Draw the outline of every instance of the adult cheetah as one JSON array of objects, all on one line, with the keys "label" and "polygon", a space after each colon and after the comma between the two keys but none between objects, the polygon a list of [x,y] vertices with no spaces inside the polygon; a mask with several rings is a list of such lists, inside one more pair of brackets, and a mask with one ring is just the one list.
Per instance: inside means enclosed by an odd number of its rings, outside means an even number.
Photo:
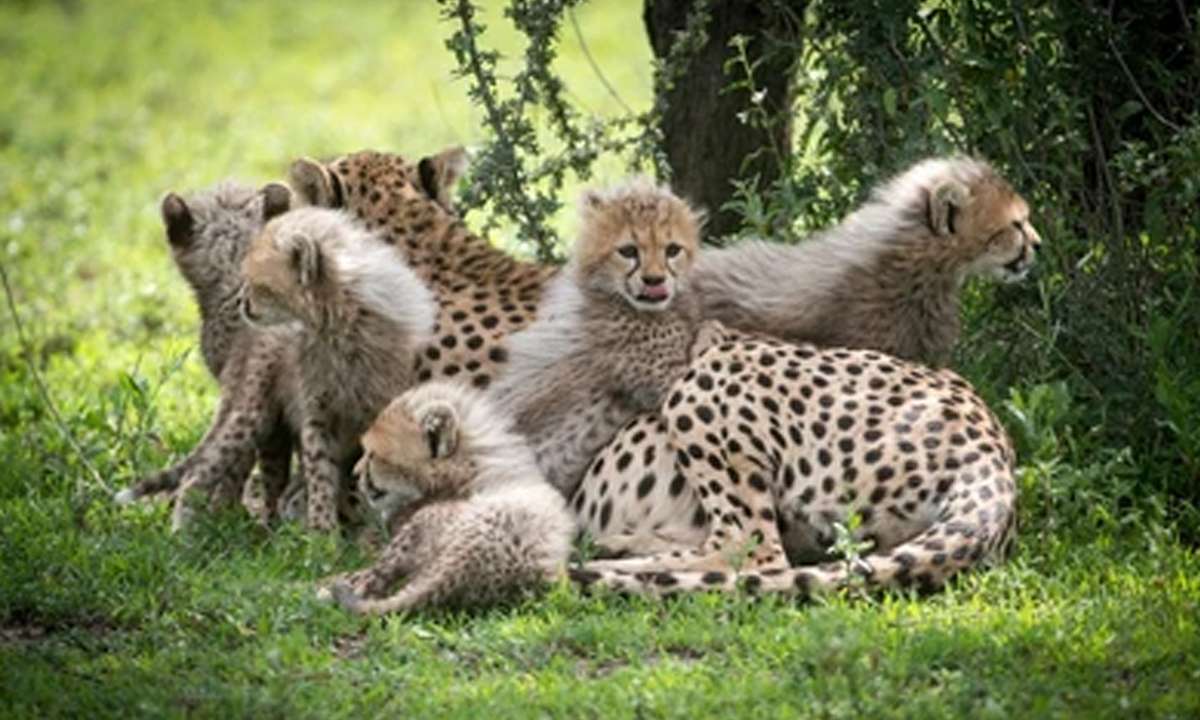
[{"label": "adult cheetah", "polygon": [[[943,357],[958,334],[958,291],[967,277],[978,274],[1012,281],[1026,275],[1041,239],[1028,221],[1029,207],[986,162],[962,158],[939,158],[921,162],[877,189],[868,201],[838,226],[792,248],[752,243],[704,254],[694,274],[707,316],[720,318],[743,330],[776,334],[795,343],[808,339],[892,352],[909,357]],[[665,419],[647,414],[631,422],[594,460],[572,503],[585,529],[609,552],[647,554],[686,546],[699,547],[709,530],[709,517],[693,496],[684,470],[669,446]]]},{"label": "adult cheetah", "polygon": [[[871,587],[939,588],[953,573],[1003,558],[1015,533],[1014,453],[1002,426],[965,381],[948,369],[936,370],[869,350],[825,349],[730,333],[726,341],[703,352],[671,392],[653,429],[635,423],[614,445],[618,463],[646,459],[644,477],[620,476],[617,481],[635,483],[642,515],[621,507],[616,484],[579,491],[573,509],[587,519],[608,515],[597,540],[601,545],[653,555],[590,562],[573,573],[577,580],[627,590],[658,593],[697,588],[732,589],[740,577],[751,589],[802,594],[839,587],[857,573]],[[830,558],[837,524],[850,528],[852,514],[860,520],[854,535],[872,547],[856,566]]]}]

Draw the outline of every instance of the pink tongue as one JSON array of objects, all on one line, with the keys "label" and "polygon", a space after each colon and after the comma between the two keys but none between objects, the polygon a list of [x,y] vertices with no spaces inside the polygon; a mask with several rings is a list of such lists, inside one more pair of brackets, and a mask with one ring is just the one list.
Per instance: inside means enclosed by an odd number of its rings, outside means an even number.
[{"label": "pink tongue", "polygon": [[665,285],[649,285],[643,287],[643,296],[648,298],[657,299],[666,299],[668,292]]}]

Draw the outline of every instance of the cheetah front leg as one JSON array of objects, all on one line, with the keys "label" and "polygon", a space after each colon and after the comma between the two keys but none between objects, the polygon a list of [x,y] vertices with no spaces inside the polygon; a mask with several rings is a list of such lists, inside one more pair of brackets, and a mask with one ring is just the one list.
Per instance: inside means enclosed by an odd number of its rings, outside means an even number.
[{"label": "cheetah front leg", "polygon": [[705,538],[703,533],[697,535],[690,526],[674,529],[650,530],[640,532],[623,532],[606,535],[594,543],[595,554],[600,558],[617,559],[624,557],[663,554],[693,550],[698,547]]},{"label": "cheetah front leg", "polygon": [[326,419],[314,403],[306,407],[301,432],[301,445],[302,465],[307,501],[307,524],[310,529],[320,531],[333,531],[337,529],[338,489],[340,482],[340,468],[334,457],[334,444],[328,434]]},{"label": "cheetah front leg", "polygon": [[116,501],[121,504],[127,504],[139,499],[160,494],[173,493],[179,489],[185,477],[211,452],[211,448],[220,442],[224,427],[234,403],[223,395],[218,404],[217,412],[212,423],[199,443],[180,461],[169,467],[146,476],[133,485],[117,494]]},{"label": "cheetah front leg", "polygon": [[788,563],[775,519],[774,500],[763,468],[743,453],[730,454],[725,448],[714,450],[707,456],[697,450],[702,446],[688,441],[690,433],[680,433],[683,450],[676,453],[678,469],[696,492],[696,497],[709,521],[709,529],[701,545],[644,554],[638,557],[588,562],[586,568],[600,571],[647,572],[684,570],[717,571],[773,570],[787,568]]},{"label": "cheetah front leg", "polygon": [[290,470],[293,448],[292,431],[279,419],[273,430],[258,446],[258,470],[246,481],[242,496],[242,503],[246,510],[262,524],[266,524],[273,518],[279,516],[281,498],[290,480]]},{"label": "cheetah front leg", "polygon": [[364,598],[380,598],[398,582],[409,576],[446,560],[443,556],[444,545],[457,539],[453,525],[463,511],[460,503],[447,502],[428,505],[419,509],[397,528],[390,542],[373,565],[364,569],[336,576],[325,582],[317,593],[324,599],[332,598],[352,610],[357,609],[353,605]]},{"label": "cheetah front leg", "polygon": [[176,497],[172,515],[172,531],[179,531],[187,527],[199,508],[206,505],[210,508],[219,506],[234,498],[253,468],[257,450],[251,439],[253,427],[256,423],[256,413],[233,410],[214,435],[211,443],[205,446],[182,480]]}]

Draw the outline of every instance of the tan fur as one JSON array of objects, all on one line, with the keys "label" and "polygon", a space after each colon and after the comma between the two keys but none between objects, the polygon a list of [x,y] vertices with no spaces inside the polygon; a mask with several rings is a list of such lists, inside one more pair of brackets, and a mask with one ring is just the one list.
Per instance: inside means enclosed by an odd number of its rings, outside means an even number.
[{"label": "tan fur", "polygon": [[508,362],[507,336],[533,321],[547,280],[555,274],[558,268],[518,261],[468,230],[453,212],[451,191],[467,164],[462,148],[452,148],[412,163],[395,154],[366,151],[350,154],[326,163],[301,158],[292,164],[291,185],[305,202],[324,207],[345,208],[400,251],[410,266],[432,291],[439,307],[432,339],[419,351],[417,379],[445,378],[465,382],[479,388],[487,387]]},{"label": "tan fur", "polygon": [[869,200],[837,226],[792,247],[756,241],[707,253],[696,268],[695,283],[704,301],[704,315],[743,330],[768,334],[790,341],[880,350],[903,358],[943,364],[960,333],[960,289],[972,274],[1017,281],[1028,272],[1041,239],[1030,223],[1027,203],[984,161],[954,156],[922,161],[876,189]]},{"label": "tan fur", "polygon": [[[245,503],[263,522],[271,517],[288,477],[293,442],[300,427],[291,399],[296,395],[294,343],[286,331],[263,331],[248,327],[242,320],[236,300],[239,286],[238,267],[252,239],[268,220],[288,210],[291,195],[283,185],[270,184],[259,190],[228,181],[211,190],[184,197],[168,192],[161,207],[168,243],[178,270],[192,288],[201,315],[201,350],[207,366],[221,386],[221,399],[212,425],[202,441],[178,464],[145,478],[116,496],[123,504],[145,496],[176,491],[180,486],[212,488],[212,504],[225,504],[235,496],[258,456],[259,474],[246,483]],[[180,527],[185,514],[178,507],[176,527]]]},{"label": "tan fur", "polygon": [[254,324],[264,326],[296,324],[302,327],[299,350],[302,428],[301,439],[309,527],[331,530],[337,525],[338,495],[344,491],[343,473],[355,459],[359,437],[387,402],[414,383],[414,351],[427,337],[435,309],[429,292],[394,250],[342,212],[316,208],[300,208],[269,223],[247,253],[242,269],[245,288],[242,298],[242,314]]},{"label": "tan fur", "polygon": [[537,322],[512,337],[510,367],[494,389],[495,402],[513,413],[518,431],[528,438],[549,483],[569,496],[593,455],[631,418],[658,405],[668,386],[686,367],[699,322],[696,301],[689,287],[689,274],[698,249],[700,216],[667,189],[637,181],[607,193],[587,192],[580,204],[582,226],[571,263],[548,294]]},{"label": "tan fur", "polygon": [[[381,614],[435,605],[473,605],[490,602],[562,576],[575,529],[562,497],[545,482],[526,443],[512,429],[507,418],[474,389],[437,380],[413,389],[390,403],[363,438],[365,453],[358,467],[361,487],[369,499],[401,495],[412,499],[390,544],[373,567],[333,579],[332,589],[321,588],[321,596],[331,595],[343,606],[358,613]],[[389,597],[383,597],[397,581],[407,578],[403,587]]]},{"label": "tan fur", "polygon": [[[733,589],[740,582],[752,589],[802,594],[845,586],[857,575],[867,587],[940,588],[954,573],[1003,559],[1014,535],[1016,493],[1013,450],[1004,430],[967,383],[949,370],[933,370],[872,351],[820,348],[747,337],[732,330],[725,341],[705,351],[672,389],[656,425],[642,419],[626,428],[594,465],[573,501],[574,510],[601,549],[636,556],[591,562],[574,574],[576,580],[634,592],[661,593],[698,589]],[[854,536],[872,547],[857,564],[830,560],[837,524],[849,527],[852,513],[862,520]],[[632,459],[623,466],[606,466],[617,453]]]}]

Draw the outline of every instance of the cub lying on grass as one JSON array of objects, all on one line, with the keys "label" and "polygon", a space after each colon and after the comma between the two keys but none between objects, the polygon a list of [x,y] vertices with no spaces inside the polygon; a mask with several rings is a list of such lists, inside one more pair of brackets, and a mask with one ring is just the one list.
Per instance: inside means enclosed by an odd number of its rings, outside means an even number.
[{"label": "cub lying on grass", "polygon": [[290,400],[298,393],[294,334],[287,328],[264,330],[249,327],[242,319],[237,300],[240,287],[238,268],[252,240],[269,220],[289,210],[291,191],[276,182],[259,189],[228,181],[211,190],[195,193],[186,198],[170,192],[162,201],[161,212],[173,258],[181,275],[191,287],[201,314],[201,351],[207,366],[221,387],[221,399],[213,423],[202,441],[178,464],[149,476],[117,494],[116,500],[123,504],[157,493],[173,492],[189,477],[194,485],[213,488],[216,505],[230,500],[240,489],[258,457],[260,476],[248,484],[244,503],[264,521],[270,517],[288,480],[293,441],[298,436],[299,419]]},{"label": "cub lying on grass", "polygon": [[338,495],[349,489],[349,469],[356,458],[359,437],[386,403],[415,382],[415,350],[431,333],[435,311],[432,295],[402,260],[400,254],[343,212],[319,208],[299,208],[280,217],[266,226],[243,260],[242,313],[250,323],[264,328],[296,323],[304,329],[299,334],[299,408],[308,523],[313,529],[332,530],[337,526]]},{"label": "cub lying on grass", "polygon": [[[336,578],[331,588],[320,589],[321,597],[333,596],[342,606],[359,613],[380,614],[435,605],[471,605],[494,601],[562,576],[576,527],[561,495],[545,481],[525,440],[513,432],[509,420],[476,390],[457,383],[432,381],[407,392],[388,405],[363,438],[364,455],[358,466],[360,488],[370,501],[418,497],[374,567]],[[403,577],[408,581],[393,595],[381,597]]]}]

